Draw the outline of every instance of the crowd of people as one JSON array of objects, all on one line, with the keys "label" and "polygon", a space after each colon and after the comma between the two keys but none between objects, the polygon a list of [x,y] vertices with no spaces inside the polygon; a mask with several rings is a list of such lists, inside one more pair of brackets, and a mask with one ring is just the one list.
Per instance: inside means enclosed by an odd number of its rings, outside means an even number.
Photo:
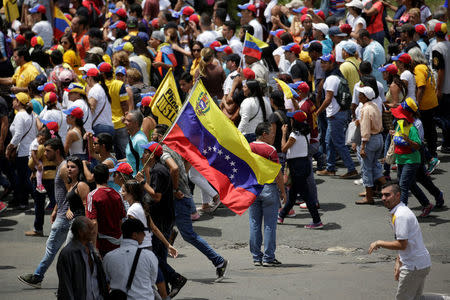
[{"label": "crowd of people", "polygon": [[[174,298],[188,280],[167,263],[167,255],[176,257],[178,252],[172,245],[178,233],[207,257],[216,269],[217,283],[224,278],[229,263],[194,231],[192,223],[205,213],[213,214],[221,203],[218,191],[184,158],[163,143],[170,126],[159,123],[151,108],[153,96],[167,73],[172,70],[182,102],[186,101],[196,81],[201,80],[212,99],[249,142],[252,151],[282,166],[273,184],[266,184],[249,209],[251,255],[255,266],[275,266],[282,263],[275,258],[277,226],[295,214],[294,205],[309,211],[312,221],[305,229],[322,229],[319,196],[314,176],[336,176],[338,158],[346,168],[338,177],[364,187],[355,204],[374,204],[384,185],[396,178],[390,174],[396,169],[400,201],[407,206],[409,190],[423,207],[419,217],[427,217],[431,211],[444,205],[444,194],[429,178],[440,162],[439,157],[450,153],[450,79],[450,44],[447,30],[448,4],[432,9],[420,0],[402,0],[395,4],[378,0],[321,0],[293,0],[281,6],[277,0],[256,0],[233,7],[227,1],[139,0],[113,1],[93,0],[19,0],[19,18],[9,23],[0,18],[0,184],[3,188],[0,209],[29,209],[30,198],[34,203],[34,225],[25,236],[42,236],[46,210],[50,212],[51,229],[43,258],[33,273],[20,275],[21,282],[40,289],[46,271],[65,242],[57,263],[59,299],[92,299],[125,293],[132,299]],[[55,29],[62,17],[55,15],[58,9],[70,26],[56,38]],[[196,208],[193,199],[195,185],[201,191],[202,205]],[[421,184],[435,199],[430,201],[417,183]],[[248,36],[265,46],[260,48],[249,42]],[[438,138],[438,127],[442,132],[442,140]]]}]

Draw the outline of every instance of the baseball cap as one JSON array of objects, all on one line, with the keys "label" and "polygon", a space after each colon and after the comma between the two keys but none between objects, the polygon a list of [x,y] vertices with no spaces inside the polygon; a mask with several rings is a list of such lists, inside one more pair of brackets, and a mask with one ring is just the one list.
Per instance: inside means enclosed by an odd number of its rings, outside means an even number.
[{"label": "baseball cap", "polygon": [[337,26],[333,26],[329,28],[329,36],[336,36],[343,37],[347,36],[347,34],[342,32],[340,28]]},{"label": "baseball cap", "polygon": [[350,35],[351,31],[352,33],[352,28],[349,24],[345,23],[346,24],[341,24],[339,27],[341,31],[342,32],[348,35]]},{"label": "baseball cap", "polygon": [[200,21],[199,16],[198,14],[193,14],[189,17],[188,21],[190,22],[191,21],[197,24],[198,25]]},{"label": "baseball cap", "polygon": [[28,94],[21,92],[19,93],[10,95],[13,99],[15,98],[20,102],[25,105],[30,101],[30,98]]},{"label": "baseball cap", "polygon": [[416,24],[415,27],[416,34],[417,33],[421,36],[426,34],[426,27],[422,24]]},{"label": "baseball cap", "polygon": [[286,4],[285,6],[290,9],[297,8],[303,5],[303,2],[300,0],[292,0],[292,1]]},{"label": "baseball cap", "polygon": [[84,95],[86,94],[85,89],[85,87],[79,83],[72,83],[64,90],[66,91],[70,93],[70,92],[74,92],[79,93]]},{"label": "baseball cap", "polygon": [[302,15],[300,20],[302,21],[300,22],[303,22],[308,19],[311,20],[312,20],[312,17],[308,14],[304,14]]},{"label": "baseball cap", "polygon": [[327,62],[335,62],[335,57],[331,54],[327,54],[329,55],[324,55],[319,58],[321,60]]},{"label": "baseball cap", "polygon": [[408,97],[400,104],[403,108],[404,109],[412,113],[417,112],[418,108],[417,103],[410,97]]},{"label": "baseball cap", "polygon": [[107,62],[103,62],[98,65],[98,70],[103,73],[105,73],[112,72],[113,70],[111,64],[110,64]]},{"label": "baseball cap", "polygon": [[294,89],[303,93],[308,93],[310,89],[309,86],[306,82],[302,81],[296,81],[298,82],[290,83],[289,82],[288,86]]},{"label": "baseball cap", "polygon": [[52,92],[49,92],[44,95],[44,102],[45,104],[50,103],[56,103],[58,101],[58,97],[56,93]]},{"label": "baseball cap", "polygon": [[144,145],[139,145],[143,148],[150,151],[150,152],[154,153],[155,156],[159,157],[162,155],[163,151],[161,145],[155,142],[151,142]]},{"label": "baseball cap", "polygon": [[246,80],[251,80],[256,78],[256,74],[255,73],[252,69],[248,68],[244,68],[243,71],[242,70],[244,76]]},{"label": "baseball cap", "polygon": [[394,64],[387,64],[377,69],[381,72],[388,72],[390,74],[394,75],[398,73],[398,69],[396,65]]},{"label": "baseball cap", "polygon": [[358,0],[353,0],[350,2],[345,4],[345,6],[350,7],[354,7],[362,10],[363,9],[363,5],[362,1]]},{"label": "baseball cap", "polygon": [[206,46],[214,50],[216,48],[214,47],[219,47],[223,45],[218,41],[214,41],[212,42],[208,45]]},{"label": "baseball cap", "polygon": [[79,68],[79,70],[87,72],[88,71],[93,68],[97,69],[96,68],[98,67],[94,64],[90,63],[86,63],[85,65]]},{"label": "baseball cap", "polygon": [[152,101],[152,96],[144,96],[141,101],[136,105],[139,107],[144,106],[142,107],[146,107],[150,106],[150,105]]},{"label": "baseball cap", "polygon": [[63,110],[63,113],[70,115],[78,119],[82,119],[84,114],[83,110],[79,107],[77,106],[73,106],[66,110]]},{"label": "baseball cap", "polygon": [[219,47],[214,47],[215,51],[219,52],[223,52],[227,54],[228,55],[233,53],[233,52],[232,48],[228,45],[223,45]]},{"label": "baseball cap", "polygon": [[241,10],[248,10],[253,12],[256,13],[257,9],[255,5],[250,3],[247,3],[243,5],[238,5],[238,8]]},{"label": "baseball cap", "polygon": [[57,90],[57,89],[56,85],[52,82],[48,82],[44,84],[37,87],[39,88],[36,88],[40,91],[49,92],[56,92]]},{"label": "baseball cap", "polygon": [[308,7],[301,6],[295,9],[293,9],[294,14],[295,13],[306,14],[308,10]]},{"label": "baseball cap", "polygon": [[99,75],[100,73],[98,69],[96,68],[91,68],[85,73],[87,74],[83,76],[83,80],[84,79],[88,77],[95,77]]},{"label": "baseball cap", "polygon": [[158,18],[155,18],[151,20],[150,23],[154,30],[155,29],[159,29],[159,22]]},{"label": "baseball cap", "polygon": [[327,35],[329,31],[329,26],[324,23],[313,23],[312,26],[313,24],[313,29],[320,31],[325,35]]},{"label": "baseball cap", "polygon": [[44,41],[43,41],[42,37],[38,36],[34,36],[33,38],[32,36],[30,43],[32,47],[34,47],[38,45],[42,46],[44,45]]},{"label": "baseball cap", "polygon": [[181,14],[186,16],[190,16],[195,12],[194,8],[193,8],[190,6],[185,6],[181,8],[180,12]]},{"label": "baseball cap", "polygon": [[126,69],[126,68],[122,66],[118,66],[115,71],[116,76],[117,74],[121,74],[125,75],[127,74]]},{"label": "baseball cap", "polygon": [[145,32],[140,32],[137,34],[137,38],[138,36],[142,41],[143,39],[144,43],[147,43],[149,40],[150,39],[148,34]]},{"label": "baseball cap", "polygon": [[52,130],[56,132],[58,132],[59,128],[58,122],[50,120],[48,120],[40,119],[41,123],[42,123],[48,128],[46,129]]},{"label": "baseball cap", "polygon": [[46,13],[46,9],[44,5],[38,4],[32,7],[27,10],[31,13],[40,13],[44,14]]},{"label": "baseball cap", "polygon": [[277,29],[279,30],[271,31],[270,30],[270,35],[275,36],[279,38],[282,37],[280,36],[286,32],[284,29]]},{"label": "baseball cap", "polygon": [[90,48],[87,52],[88,53],[96,54],[102,56],[104,55],[104,50],[100,47],[94,47]]},{"label": "baseball cap", "polygon": [[298,110],[294,112],[289,112],[285,114],[289,117],[290,117],[299,122],[303,122],[307,119],[307,115],[304,111],[300,110]]},{"label": "baseball cap", "polygon": [[401,53],[396,56],[393,56],[392,59],[394,61],[399,61],[407,64],[411,63],[412,60],[410,55],[406,53]]},{"label": "baseball cap", "polygon": [[132,16],[129,16],[127,20],[127,24],[128,28],[137,28],[138,26],[138,22],[139,22],[137,18]]},{"label": "baseball cap", "polygon": [[126,9],[121,8],[117,8],[113,10],[112,9],[111,13],[116,14],[120,17],[122,17],[122,18],[127,16],[127,14],[125,10]]},{"label": "baseball cap", "polygon": [[351,41],[347,41],[344,43],[342,43],[342,49],[346,51],[348,54],[353,55],[356,53],[357,49],[357,44],[355,42]]},{"label": "baseball cap", "polygon": [[115,52],[118,51],[124,50],[128,52],[134,52],[134,46],[129,42],[125,42],[123,43],[122,43],[115,47],[114,50]]},{"label": "baseball cap", "polygon": [[290,51],[296,54],[299,54],[301,50],[299,45],[296,43],[290,43],[285,46],[282,46],[282,49],[286,51]]},{"label": "baseball cap", "polygon": [[373,100],[371,99],[375,98],[375,93],[373,89],[371,87],[367,86],[360,87],[356,86],[356,90],[360,93],[364,94],[369,100]]},{"label": "baseball cap", "polygon": [[447,33],[447,24],[442,22],[440,22],[436,24],[434,28],[434,32],[436,33],[440,33],[445,34]]},{"label": "baseball cap", "polygon": [[130,164],[126,162],[118,162],[120,163],[116,164],[114,168],[110,169],[109,170],[110,173],[117,172],[123,173],[124,174],[131,175],[133,172],[133,170]]},{"label": "baseball cap", "polygon": [[16,35],[15,35],[14,39],[16,40],[16,43],[21,44],[25,44],[26,40],[24,36],[20,34]]},{"label": "baseball cap", "polygon": [[126,30],[127,28],[127,24],[123,21],[117,21],[108,27],[111,29],[117,28],[119,29]]},{"label": "baseball cap", "polygon": [[159,31],[153,31],[151,37],[155,39],[162,41],[160,42],[165,42],[165,37],[163,32]]},{"label": "baseball cap", "polygon": [[60,82],[65,82],[72,81],[74,78],[74,73],[71,73],[73,72],[67,69],[63,69],[59,74],[59,78]]},{"label": "baseball cap", "polygon": [[322,10],[318,9],[315,9],[313,10],[315,14],[324,20],[325,20],[325,14]]}]

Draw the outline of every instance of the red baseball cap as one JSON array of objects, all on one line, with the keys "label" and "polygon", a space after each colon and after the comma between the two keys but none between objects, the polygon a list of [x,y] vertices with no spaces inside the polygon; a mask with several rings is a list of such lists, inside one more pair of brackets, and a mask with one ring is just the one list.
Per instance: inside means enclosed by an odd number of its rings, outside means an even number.
[{"label": "red baseball cap", "polygon": [[292,52],[296,54],[299,54],[301,52],[301,48],[300,48],[299,44],[292,42],[294,43],[291,43],[287,44],[289,45],[283,46],[282,47],[283,50]]},{"label": "red baseball cap", "polygon": [[87,74],[83,76],[83,78],[90,77],[95,77],[99,75],[99,70],[96,68],[91,68],[85,73]]},{"label": "red baseball cap", "polygon": [[287,84],[292,88],[296,90],[301,92],[302,93],[308,93],[310,89],[308,84],[306,82],[302,81],[298,81],[290,84]]},{"label": "red baseball cap", "polygon": [[223,45],[218,41],[214,41],[208,46],[212,49],[215,50],[215,47],[219,47]]},{"label": "red baseball cap", "polygon": [[193,14],[189,17],[188,21],[189,19],[189,23],[191,21],[197,24],[198,25],[200,21],[199,16],[200,15],[194,14]]},{"label": "red baseball cap", "polygon": [[154,29],[158,29],[159,27],[158,18],[155,18],[151,20],[151,25],[153,28]]},{"label": "red baseball cap", "polygon": [[113,72],[111,71],[113,70],[111,65],[107,62],[103,62],[98,65],[98,70],[103,73]]},{"label": "red baseball cap", "polygon": [[24,36],[20,34],[15,37],[16,43],[21,44],[25,44],[26,42],[26,40]]},{"label": "red baseball cap", "polygon": [[112,11],[113,14],[117,14],[118,16],[123,18],[127,16],[127,11],[126,13],[125,9],[121,8],[119,8]]},{"label": "red baseball cap", "polygon": [[146,96],[142,98],[141,102],[141,106],[146,107],[148,107],[152,101],[152,97],[150,96]]},{"label": "red baseball cap", "polygon": [[58,97],[56,93],[52,92],[47,92],[44,96],[44,103],[56,103],[58,101]]},{"label": "red baseball cap", "polygon": [[398,61],[402,62],[406,64],[408,64],[412,62],[412,59],[410,55],[406,53],[400,53],[399,55],[392,57],[393,62],[394,61]]},{"label": "red baseball cap", "polygon": [[70,115],[78,119],[82,119],[84,114],[83,110],[79,107],[75,106],[72,106],[72,107],[66,110],[63,110],[63,111],[65,114]]},{"label": "red baseball cap", "polygon": [[307,14],[303,14],[301,17],[301,22],[303,22],[307,19],[312,20],[311,16]]},{"label": "red baseball cap", "polygon": [[155,153],[153,154],[157,157],[160,157],[163,153],[163,149],[162,149],[161,145],[155,142],[150,142],[150,143],[143,145],[139,145],[143,148],[150,151],[150,152]]},{"label": "red baseball cap", "polygon": [[238,8],[241,10],[247,10],[251,11],[255,13],[257,12],[257,9],[255,5],[250,3],[247,3],[243,5],[238,5]]},{"label": "red baseball cap", "polygon": [[348,24],[343,24],[339,26],[339,27],[341,31],[342,32],[348,34],[346,35],[350,35],[350,34],[352,31],[352,27]]},{"label": "red baseball cap", "polygon": [[33,14],[34,13],[39,13],[44,14],[46,13],[46,9],[44,5],[38,4],[33,7],[28,9],[29,12]]},{"label": "red baseball cap", "polygon": [[133,170],[130,164],[125,162],[121,162],[117,164],[113,169],[109,169],[110,174],[111,173],[115,172],[119,172],[124,174],[131,175],[133,172]]},{"label": "red baseball cap", "polygon": [[244,68],[243,70],[243,74],[246,80],[250,80],[255,79],[256,76],[254,71],[252,69],[248,68]]},{"label": "red baseball cap", "polygon": [[118,21],[116,22],[109,27],[109,28],[113,29],[116,28],[124,30],[128,29],[127,28],[127,24],[123,21]]},{"label": "red baseball cap", "polygon": [[288,117],[292,117],[294,119],[299,122],[304,122],[307,118],[307,114],[301,110],[298,110],[294,112],[289,112],[286,114]]},{"label": "red baseball cap", "polygon": [[416,26],[415,24],[415,29],[416,33],[417,33],[421,36],[425,34],[426,34],[426,30],[425,26],[421,24],[417,24]]},{"label": "red baseball cap", "polygon": [[46,126],[48,130],[52,130],[56,132],[58,132],[59,128],[58,123],[55,121],[40,119],[41,122]]}]

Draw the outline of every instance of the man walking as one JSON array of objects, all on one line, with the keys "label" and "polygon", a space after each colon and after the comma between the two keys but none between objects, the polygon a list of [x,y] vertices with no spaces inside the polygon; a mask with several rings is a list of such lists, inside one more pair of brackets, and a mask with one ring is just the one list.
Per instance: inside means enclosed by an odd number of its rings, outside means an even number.
[{"label": "man walking", "polygon": [[388,208],[392,217],[391,221],[395,236],[395,241],[383,241],[379,240],[371,243],[369,250],[369,254],[381,247],[392,250],[398,250],[398,255],[395,263],[394,272],[394,278],[399,281],[396,297],[397,300],[404,299],[419,299],[422,294],[426,277],[430,271],[431,263],[430,255],[424,244],[420,227],[417,219],[414,214],[400,199],[401,192],[398,184],[394,183],[388,183],[382,190],[382,200],[386,208]]}]

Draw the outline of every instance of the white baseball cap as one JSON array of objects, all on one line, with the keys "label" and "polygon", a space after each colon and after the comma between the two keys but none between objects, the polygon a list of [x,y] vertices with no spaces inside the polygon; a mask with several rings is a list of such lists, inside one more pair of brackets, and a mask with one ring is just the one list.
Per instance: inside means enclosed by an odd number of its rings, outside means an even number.
[{"label": "white baseball cap", "polygon": [[329,26],[324,23],[313,23],[312,26],[313,24],[313,29],[319,30],[320,31],[325,35],[327,35],[329,31]]},{"label": "white baseball cap", "polygon": [[369,100],[373,100],[371,99],[375,98],[375,94],[374,90],[370,87],[366,86],[362,87],[358,87],[357,85],[356,89],[358,92],[364,94]]},{"label": "white baseball cap", "polygon": [[363,5],[362,1],[358,0],[353,0],[350,2],[345,4],[345,6],[350,7],[354,7],[362,10],[363,9]]},{"label": "white baseball cap", "polygon": [[97,66],[96,65],[91,63],[88,63],[78,69],[81,71],[85,71],[86,72],[91,69],[93,68],[97,68]]}]

